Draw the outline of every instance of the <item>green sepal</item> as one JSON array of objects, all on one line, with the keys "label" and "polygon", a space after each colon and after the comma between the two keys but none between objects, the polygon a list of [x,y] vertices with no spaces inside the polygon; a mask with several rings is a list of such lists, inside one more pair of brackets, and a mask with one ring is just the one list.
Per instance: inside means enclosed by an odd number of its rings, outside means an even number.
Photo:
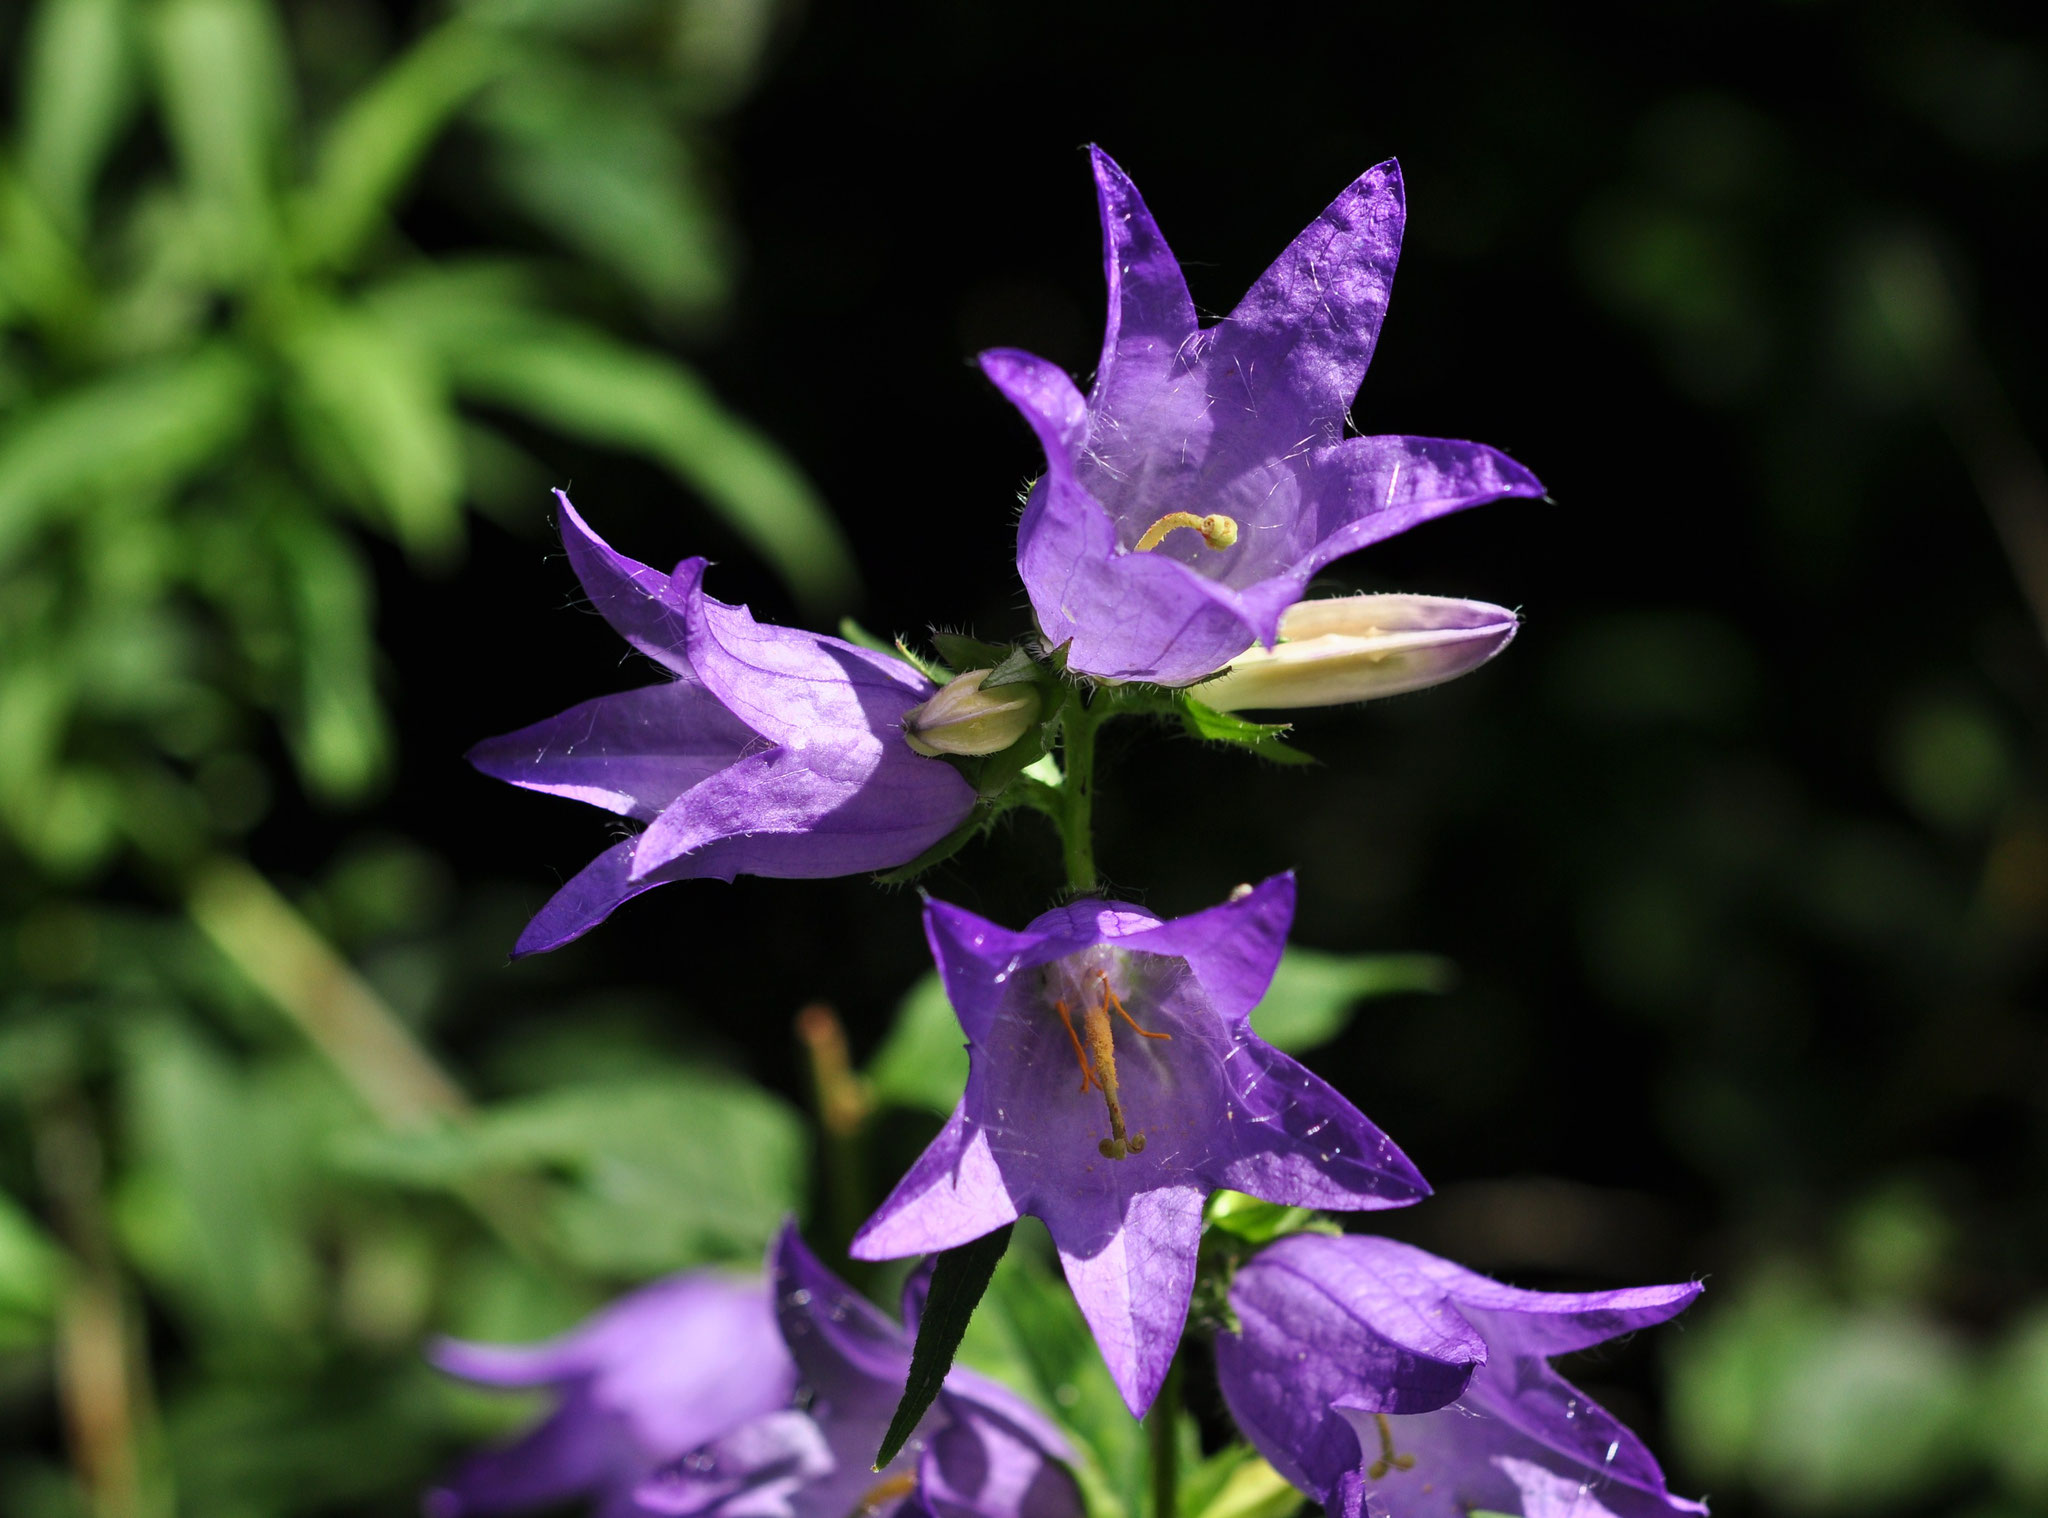
[{"label": "green sepal", "polygon": [[1302,1232],[1336,1233],[1338,1229],[1314,1209],[1272,1203],[1232,1190],[1220,1190],[1212,1194],[1204,1210],[1204,1221],[1211,1228],[1223,1231],[1247,1243],[1262,1246],[1287,1235]]},{"label": "green sepal", "polygon": [[899,1453],[942,1388],[971,1316],[987,1290],[1015,1227],[1008,1223],[992,1233],[938,1254],[912,1354],[906,1387],[874,1461],[873,1470],[881,1471]]},{"label": "green sepal", "polygon": [[1184,728],[1193,736],[1204,741],[1222,742],[1247,749],[1262,757],[1283,765],[1316,764],[1314,757],[1282,741],[1291,724],[1257,723],[1208,707],[1184,691],[1173,692]]},{"label": "green sepal", "polygon": [[988,829],[1007,807],[977,805],[969,817],[954,829],[911,860],[890,870],[879,872],[873,877],[877,884],[891,886],[909,884],[930,869],[949,858]]},{"label": "green sepal", "polygon": [[935,684],[943,685],[955,677],[951,670],[918,654],[901,638],[887,640],[871,632],[850,616],[840,618],[838,634],[841,639],[858,647],[903,660]]},{"label": "green sepal", "polygon": [[967,670],[996,667],[1014,651],[1009,645],[984,642],[962,634],[934,631],[930,640],[943,658],[955,669]]},{"label": "green sepal", "polygon": [[985,690],[1013,684],[1033,682],[1054,683],[1046,680],[1047,672],[1021,647],[1012,650],[994,666],[982,682],[981,688]]}]

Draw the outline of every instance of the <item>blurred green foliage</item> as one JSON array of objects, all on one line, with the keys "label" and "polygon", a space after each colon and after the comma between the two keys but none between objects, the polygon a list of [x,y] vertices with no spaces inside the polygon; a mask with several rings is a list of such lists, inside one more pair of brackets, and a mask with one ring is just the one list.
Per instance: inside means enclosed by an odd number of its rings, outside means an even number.
[{"label": "blurred green foliage", "polygon": [[[593,1037],[577,1062],[480,1114],[422,1052],[406,1022],[444,990],[451,949],[442,866],[401,840],[354,850],[294,900],[236,858],[275,805],[360,803],[393,774],[371,545],[391,541],[418,575],[444,576],[461,556],[471,507],[538,537],[549,479],[532,448],[549,434],[639,456],[675,478],[818,611],[848,599],[854,572],[837,528],[797,469],[667,348],[717,316],[729,297],[733,250],[704,158],[720,118],[748,89],[775,16],[770,4],[476,0],[393,47],[361,8],[230,0],[44,0],[7,22],[14,125],[0,145],[0,1065],[0,1404],[25,1438],[0,1453],[0,1508],[21,1518],[406,1510],[457,1430],[494,1426],[503,1413],[443,1388],[416,1360],[429,1325],[513,1336],[560,1327],[618,1283],[704,1259],[751,1259],[802,1196],[806,1140],[793,1112],[708,1063]],[[452,253],[419,243],[401,223],[423,163],[451,142],[504,246]]]}]

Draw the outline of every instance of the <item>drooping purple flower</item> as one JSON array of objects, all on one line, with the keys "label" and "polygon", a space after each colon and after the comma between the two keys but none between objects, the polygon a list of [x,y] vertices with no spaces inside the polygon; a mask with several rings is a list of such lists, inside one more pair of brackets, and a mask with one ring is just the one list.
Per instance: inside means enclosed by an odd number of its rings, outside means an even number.
[{"label": "drooping purple flower", "polygon": [[1212,674],[1255,643],[1273,645],[1282,615],[1328,562],[1437,516],[1501,497],[1543,494],[1533,474],[1493,449],[1469,442],[1403,436],[1345,437],[1348,415],[1378,339],[1406,218],[1401,177],[1391,161],[1366,172],[1302,232],[1221,323],[1201,328],[1178,264],[1131,181],[1103,152],[1094,149],[1109,295],[1105,338],[1092,391],[1085,399],[1060,368],[1020,350],[985,352],[981,367],[1035,429],[1048,461],[1020,523],[1018,563],[1042,631],[1053,645],[1069,644],[1069,667],[1093,675],[1180,685]]},{"label": "drooping purple flower", "polygon": [[428,1351],[432,1362],[450,1374],[490,1387],[552,1389],[559,1400],[545,1420],[513,1444],[472,1457],[425,1500],[429,1518],[515,1512],[583,1497],[604,1518],[640,1513],[632,1493],[656,1468],[739,1424],[787,1405],[797,1384],[797,1367],[783,1345],[765,1282],[700,1271],[676,1275],[635,1291],[560,1338],[522,1347],[441,1340]]},{"label": "drooping purple flower", "polygon": [[485,773],[524,787],[582,800],[646,824],[646,829],[606,850],[556,893],[520,935],[514,956],[552,949],[585,933],[633,895],[673,880],[757,875],[811,879],[888,868],[913,858],[965,820],[975,801],[973,789],[951,765],[913,752],[903,739],[902,716],[932,696],[936,688],[907,664],[834,638],[755,622],[745,607],[718,602],[701,589],[706,560],[686,559],[668,576],[615,552],[596,535],[559,490],[564,546],[588,597],[618,633],[673,676],[660,684],[586,701],[540,723],[478,744],[467,757]]},{"label": "drooping purple flower", "polygon": [[800,1373],[799,1391],[789,1406],[735,1426],[678,1460],[642,1485],[638,1498],[648,1511],[720,1518],[887,1518],[898,1511],[947,1518],[1081,1518],[1078,1490],[1061,1465],[1072,1453],[1053,1426],[1012,1392],[962,1367],[955,1367],[925,1418],[894,1460],[878,1472],[871,1465],[904,1388],[925,1273],[915,1274],[905,1299],[909,1330],[892,1322],[821,1266],[790,1225],[771,1250],[777,1318]]},{"label": "drooping purple flower", "polygon": [[1340,1518],[1461,1518],[1476,1509],[1531,1518],[1674,1518],[1705,1513],[1704,1505],[1671,1495],[1654,1457],[1634,1434],[1549,1367],[1548,1357],[1587,1347],[1675,1316],[1700,1293],[1697,1282],[1590,1293],[1540,1293],[1506,1286],[1409,1245],[1377,1237],[1298,1234],[1272,1245],[1239,1269],[1228,1296],[1239,1327],[1216,1338],[1216,1366],[1221,1389],[1239,1427],[1274,1467]]},{"label": "drooping purple flower", "polygon": [[852,1253],[871,1260],[938,1251],[967,1242],[1028,1213],[1045,1220],[1068,1280],[1125,1401],[1140,1416],[1152,1401],[1181,1337],[1194,1280],[1203,1206],[1209,1191],[1224,1187],[1283,1204],[1362,1211],[1405,1204],[1428,1194],[1421,1176],[1385,1135],[1330,1086],[1252,1034],[1248,1016],[1272,979],[1293,913],[1294,880],[1280,875],[1218,907],[1166,923],[1127,905],[1087,899],[1047,913],[1018,933],[937,901],[926,906],[926,934],[971,1050],[966,1092],[945,1128],[856,1237]]}]

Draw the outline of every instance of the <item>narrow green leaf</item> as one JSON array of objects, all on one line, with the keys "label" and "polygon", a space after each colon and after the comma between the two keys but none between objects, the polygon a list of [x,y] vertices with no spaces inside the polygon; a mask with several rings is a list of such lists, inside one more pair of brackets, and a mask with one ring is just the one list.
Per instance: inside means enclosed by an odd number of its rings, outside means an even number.
[{"label": "narrow green leaf", "polygon": [[25,1209],[18,1205],[5,1191],[0,1191],[0,1351],[35,1340],[54,1308],[61,1273],[61,1255],[55,1243],[44,1234]]},{"label": "narrow green leaf", "polygon": [[274,519],[269,528],[271,543],[282,562],[299,664],[295,697],[289,704],[285,729],[304,782],[316,795],[343,800],[360,796],[385,774],[392,752],[389,725],[376,692],[373,591],[359,551],[343,534],[305,512]]},{"label": "narrow green leaf", "polygon": [[1347,1027],[1358,1001],[1401,992],[1442,992],[1453,982],[1455,970],[1447,960],[1428,954],[1405,954],[1345,956],[1291,946],[1285,952],[1268,991],[1252,1015],[1253,1028],[1263,1039],[1286,1052],[1299,1053],[1330,1041]]},{"label": "narrow green leaf", "polygon": [[870,1088],[879,1099],[898,1105],[923,1109],[943,1116],[951,1113],[965,1085],[969,1067],[965,1037],[937,972],[927,971],[898,1005],[889,1033],[864,1072]]},{"label": "narrow green leaf", "polygon": [[210,218],[216,254],[230,273],[247,273],[267,255],[277,233],[274,192],[292,113],[287,55],[275,12],[259,0],[161,0],[154,10],[154,61],[167,124],[185,177]]},{"label": "narrow green leaf", "polygon": [[33,13],[25,46],[20,171],[67,232],[75,238],[87,224],[87,209],[97,176],[134,105],[134,39],[131,0],[42,0]]},{"label": "narrow green leaf", "polygon": [[427,560],[446,560],[460,544],[462,527],[463,445],[442,374],[429,355],[373,314],[339,306],[304,318],[285,340],[284,349],[293,366],[303,402],[338,439],[380,505],[394,533],[410,552]]},{"label": "narrow green leaf", "polygon": [[502,145],[494,160],[495,176],[508,196],[562,241],[620,277],[658,308],[676,313],[703,310],[721,300],[728,286],[731,257],[722,223],[699,187],[700,175],[687,141],[670,121],[668,105],[656,95],[639,90],[615,71],[601,75],[576,70],[558,55],[491,92],[480,105],[476,118]]},{"label": "narrow green leaf", "polygon": [[451,354],[457,387],[472,398],[512,407],[569,434],[652,457],[689,485],[774,567],[808,608],[836,608],[851,600],[859,587],[853,560],[841,530],[800,472],[772,442],[721,405],[698,377],[670,359],[616,342],[593,330],[537,319],[522,332],[506,332]]},{"label": "narrow green leaf", "polygon": [[171,483],[234,444],[250,420],[256,398],[256,375],[241,355],[226,347],[215,347],[175,360],[134,367],[63,394],[28,411],[0,436],[0,564],[58,510],[79,506],[87,492]]},{"label": "narrow green leaf", "polygon": [[458,16],[428,35],[351,101],[329,129],[321,145],[313,178],[296,209],[294,231],[301,258],[311,264],[346,265],[378,224],[436,136],[463,104],[516,63],[518,54],[503,34]]},{"label": "narrow green leaf", "polygon": [[907,1385],[872,1465],[878,1472],[897,1456],[941,1390],[971,1316],[981,1300],[1008,1245],[1014,1225],[1007,1224],[991,1233],[938,1255],[914,1345]]}]

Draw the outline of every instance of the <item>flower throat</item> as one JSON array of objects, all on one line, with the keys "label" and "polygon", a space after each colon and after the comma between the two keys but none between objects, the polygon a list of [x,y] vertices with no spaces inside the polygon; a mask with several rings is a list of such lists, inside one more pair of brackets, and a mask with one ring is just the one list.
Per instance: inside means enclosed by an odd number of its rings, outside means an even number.
[{"label": "flower throat", "polygon": [[[1078,974],[1064,973],[1067,995],[1056,998],[1053,1004],[1073,1045],[1082,1076],[1079,1090],[1084,1093],[1093,1088],[1102,1092],[1110,1123],[1111,1135],[1098,1143],[1098,1150],[1106,1159],[1119,1160],[1146,1149],[1146,1134],[1129,1132],[1121,1103],[1111,1017],[1112,1012],[1134,1031],[1146,1039],[1171,1040],[1172,1034],[1147,1030],[1138,1025],[1111,984],[1108,970],[1097,963]],[[1074,1019],[1076,1005],[1082,1013],[1082,1027],[1077,1031]]]}]

